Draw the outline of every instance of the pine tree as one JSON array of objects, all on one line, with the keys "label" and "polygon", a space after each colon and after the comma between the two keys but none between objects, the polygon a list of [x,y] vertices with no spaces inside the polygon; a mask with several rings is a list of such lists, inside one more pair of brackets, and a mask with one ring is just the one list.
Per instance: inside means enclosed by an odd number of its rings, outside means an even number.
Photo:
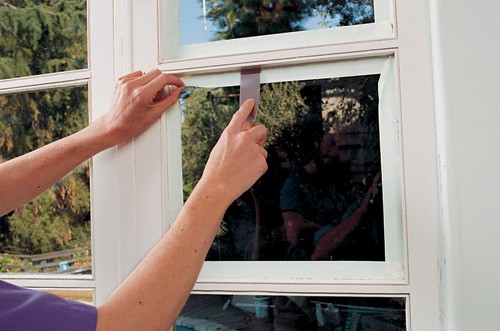
[{"label": "pine tree", "polygon": [[[51,73],[85,68],[87,64],[86,9],[86,0],[11,0],[0,4],[0,79]],[[18,210],[6,219],[10,227],[2,227],[3,233],[0,237],[4,244],[26,253],[39,253],[88,245],[90,238],[89,173],[87,165],[83,165],[46,192]],[[0,95],[0,162],[16,157],[73,133],[84,127],[88,123],[87,106],[87,86],[5,95]]]}]

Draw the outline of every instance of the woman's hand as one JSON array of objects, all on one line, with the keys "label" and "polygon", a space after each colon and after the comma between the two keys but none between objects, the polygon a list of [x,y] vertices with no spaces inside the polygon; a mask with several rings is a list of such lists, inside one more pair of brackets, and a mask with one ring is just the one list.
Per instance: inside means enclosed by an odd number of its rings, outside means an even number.
[{"label": "woman's hand", "polygon": [[267,133],[267,129],[262,125],[258,125],[248,128],[246,121],[254,105],[254,100],[247,100],[233,116],[231,121],[223,132],[219,140],[212,151],[205,167],[201,182],[209,182],[214,189],[220,189],[222,194],[232,202],[248,189],[266,172],[268,167],[266,162],[267,152],[263,147]]},{"label": "woman's hand", "polygon": [[[55,183],[75,167],[91,157],[105,149],[125,141],[141,133],[156,121],[171,106],[176,102],[185,84],[177,77],[161,73],[158,69],[144,75],[139,71],[124,76],[116,83],[111,110],[87,127],[70,136],[64,138],[24,155],[0,164],[0,216],[20,206],[36,196]],[[164,86],[174,86],[168,94],[164,95]]]},{"label": "woman's hand", "polygon": [[[176,102],[184,88],[184,83],[178,77],[162,73],[157,69],[155,69],[145,74],[140,71],[133,72],[118,79],[115,85],[110,111],[97,120],[96,124],[101,126],[102,132],[107,145],[112,146],[123,142],[141,133],[154,123],[164,112]],[[169,93],[165,92],[165,86],[170,86]]]}]

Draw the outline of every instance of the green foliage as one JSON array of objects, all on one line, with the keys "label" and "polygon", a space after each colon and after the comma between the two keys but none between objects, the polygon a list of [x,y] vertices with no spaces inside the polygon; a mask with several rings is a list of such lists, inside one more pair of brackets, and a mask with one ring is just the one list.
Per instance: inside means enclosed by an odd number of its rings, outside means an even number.
[{"label": "green foliage", "polygon": [[[87,21],[86,16],[87,6],[85,0],[13,0],[0,3],[0,75],[0,79],[49,73],[86,68],[87,64]],[[33,254],[86,246],[90,245],[90,215],[89,176],[88,165],[82,165],[56,185],[7,217],[2,217],[8,225],[0,227],[0,245],[17,252]],[[0,96],[0,162],[11,159],[69,135],[86,126],[88,122],[87,101],[87,87],[82,86]]]},{"label": "green foliage", "polygon": [[184,119],[182,127],[183,157],[183,161],[184,197],[189,196],[202,174],[204,166],[211,150],[217,141],[224,128],[229,122],[232,115],[238,107],[238,95],[235,95],[231,89],[226,89],[220,88],[211,90],[204,88],[195,89],[189,88],[184,92],[182,105],[183,109]]},{"label": "green foliage", "polygon": [[295,82],[283,82],[264,85],[261,92],[259,103],[258,121],[266,126],[268,130],[268,135],[266,139],[266,147],[272,146],[282,137],[284,132],[292,132],[298,129],[298,125],[302,123],[306,118],[308,111],[308,107],[300,93],[304,85],[303,83]]},{"label": "green foliage", "polygon": [[373,0],[317,0],[309,2],[313,8],[313,13],[322,18],[322,23],[325,27],[346,26],[369,23],[373,23],[374,19]]},{"label": "green foliage", "polygon": [[[188,197],[202,174],[204,166],[211,150],[216,143],[222,131],[229,122],[232,115],[239,107],[239,91],[234,88],[219,88],[215,89],[199,88],[187,88],[182,98],[182,106],[184,118],[182,129],[184,197]],[[268,129],[268,137],[266,141],[266,149],[279,142],[282,146],[284,140],[291,142],[296,141],[300,131],[301,124],[308,119],[308,113],[309,109],[300,93],[304,84],[296,82],[285,82],[263,85],[257,118],[257,122],[265,125]]]},{"label": "green foliage", "polygon": [[0,158],[9,159],[26,153],[77,131],[85,126],[88,121],[87,114],[87,87],[82,87],[51,90],[29,93],[0,96]]},{"label": "green foliage", "polygon": [[90,210],[87,167],[81,167],[68,176],[45,193],[40,195],[31,202],[18,209],[14,215],[9,218],[10,228],[12,232],[12,246],[20,247],[31,254],[45,253],[55,251],[79,247],[84,247],[90,245],[90,237],[89,218]]},{"label": "green foliage", "polygon": [[86,10],[86,0],[53,0],[35,1],[11,0],[0,4],[0,49],[0,79],[85,68],[87,63]]},{"label": "green foliage", "polygon": [[1,254],[0,257],[0,273],[7,273],[5,272],[17,273],[21,272],[21,268],[16,268],[6,267],[9,266],[19,266],[24,265],[24,261],[21,259],[3,254]]}]

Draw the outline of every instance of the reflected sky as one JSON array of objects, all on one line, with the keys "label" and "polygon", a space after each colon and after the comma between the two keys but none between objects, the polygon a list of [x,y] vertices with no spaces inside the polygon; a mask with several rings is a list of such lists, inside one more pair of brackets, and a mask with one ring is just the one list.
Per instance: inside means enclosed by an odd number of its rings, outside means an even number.
[{"label": "reflected sky", "polygon": [[[216,29],[212,23],[208,20],[204,20],[203,15],[203,8],[202,3],[198,0],[183,0],[179,2],[179,14],[181,31],[180,36],[180,41],[181,45],[193,44],[198,43],[208,42],[214,39]],[[321,26],[317,23],[321,20],[313,17],[303,22],[303,25],[306,30],[316,29]]]},{"label": "reflected sky", "polygon": [[189,44],[207,42],[212,39],[215,31],[213,24],[203,19],[203,11],[201,3],[197,0],[183,0],[179,2],[179,10],[181,29],[180,40],[182,44]]}]

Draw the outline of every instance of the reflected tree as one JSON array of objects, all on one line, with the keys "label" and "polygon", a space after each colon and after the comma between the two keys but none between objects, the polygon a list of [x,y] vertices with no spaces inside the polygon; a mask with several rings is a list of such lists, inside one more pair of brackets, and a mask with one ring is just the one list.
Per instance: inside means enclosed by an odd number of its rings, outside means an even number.
[{"label": "reflected tree", "polygon": [[309,3],[313,8],[312,13],[321,18],[320,24],[324,25],[325,27],[348,26],[360,24],[373,23],[374,21],[374,11],[373,0],[314,0]]},{"label": "reflected tree", "polygon": [[[278,247],[285,242],[281,229],[282,223],[279,199],[279,190],[291,166],[301,166],[312,158],[316,142],[328,131],[346,124],[345,119],[350,119],[349,124],[367,120],[376,109],[376,89],[368,91],[363,86],[373,87],[373,79],[368,83],[356,79],[356,87],[332,81],[326,83],[317,81],[272,83],[262,86],[257,121],[269,128],[266,148],[269,152],[269,170],[254,187],[231,206],[226,214],[211,253],[207,259],[256,259],[254,245],[261,246],[259,259],[282,259],[284,246]],[[314,16],[326,27],[373,22],[373,5],[371,0],[336,1],[307,1],[253,0],[231,1],[199,0],[207,7],[207,17],[216,27],[216,40],[220,40],[255,36],[303,30],[305,21]],[[189,195],[200,176],[211,149],[234,111],[238,108],[239,92],[236,87],[213,89],[187,89],[183,97],[183,173],[185,198]],[[340,97],[345,101],[342,105],[337,104]],[[329,106],[335,107],[335,111],[328,111]],[[266,225],[258,230],[259,223]],[[258,240],[251,242],[250,237],[254,237]],[[324,89],[329,84],[333,87]]]},{"label": "reflected tree", "polygon": [[374,22],[373,0],[295,0],[291,1],[281,0],[243,0],[237,1],[221,0],[198,0],[208,8],[206,18],[212,22],[217,30],[215,40],[221,40],[256,36],[304,30],[304,24],[306,20],[315,17],[320,25],[327,27],[346,26]]}]

